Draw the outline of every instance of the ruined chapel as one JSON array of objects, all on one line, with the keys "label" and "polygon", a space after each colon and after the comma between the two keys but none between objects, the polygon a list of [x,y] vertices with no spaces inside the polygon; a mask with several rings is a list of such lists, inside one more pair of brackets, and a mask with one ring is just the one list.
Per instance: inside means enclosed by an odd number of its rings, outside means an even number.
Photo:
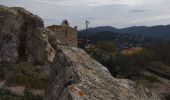
[{"label": "ruined chapel", "polygon": [[71,46],[77,47],[77,27],[75,26],[74,28],[70,27],[69,22],[66,20],[64,20],[61,25],[56,25],[48,26],[47,28],[53,31],[60,41],[62,45]]}]

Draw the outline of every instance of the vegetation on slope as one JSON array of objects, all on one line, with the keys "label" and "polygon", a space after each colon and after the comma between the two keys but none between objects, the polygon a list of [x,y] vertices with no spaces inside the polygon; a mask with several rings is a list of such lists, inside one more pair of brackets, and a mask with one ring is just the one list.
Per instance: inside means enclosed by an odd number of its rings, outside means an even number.
[{"label": "vegetation on slope", "polygon": [[1,70],[3,66],[4,70],[4,80],[6,80],[6,85],[9,86],[26,86],[28,88],[40,89],[44,89],[48,82],[48,78],[43,72],[42,74],[42,69],[37,67],[34,65],[24,62],[17,64],[10,64],[6,63],[2,65],[2,62],[0,65]]},{"label": "vegetation on slope", "polygon": [[43,98],[39,96],[35,96],[28,92],[26,92],[24,96],[19,96],[13,93],[8,90],[2,89],[0,89],[0,100],[43,100]]}]

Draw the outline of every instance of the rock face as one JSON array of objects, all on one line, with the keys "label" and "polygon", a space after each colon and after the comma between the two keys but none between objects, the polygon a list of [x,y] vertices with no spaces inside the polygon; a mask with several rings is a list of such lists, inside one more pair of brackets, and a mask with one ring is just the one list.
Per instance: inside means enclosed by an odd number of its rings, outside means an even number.
[{"label": "rock face", "polygon": [[91,58],[90,57],[87,53],[80,49],[72,47],[69,47],[59,46],[57,50],[57,53],[53,61],[52,68],[50,83],[48,87],[46,92],[46,96],[44,100],[161,100],[157,97],[149,91],[149,90],[142,87],[129,80],[121,79],[117,79],[113,78],[107,69],[99,63]]},{"label": "rock face", "polygon": [[11,8],[3,6],[0,6],[0,61],[6,61],[11,63],[15,63],[20,61],[21,60],[25,59],[30,62],[35,63],[44,63],[52,60],[55,53],[54,49],[53,49],[48,41],[48,36],[49,30],[45,29],[44,26],[43,20],[39,17],[35,15],[34,15],[23,8],[15,7]]}]

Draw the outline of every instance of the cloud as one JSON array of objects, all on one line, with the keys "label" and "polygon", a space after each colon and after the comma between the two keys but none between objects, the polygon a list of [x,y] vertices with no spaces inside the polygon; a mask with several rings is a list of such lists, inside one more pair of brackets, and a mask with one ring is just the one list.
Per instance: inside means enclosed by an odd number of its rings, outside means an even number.
[{"label": "cloud", "polygon": [[130,12],[136,13],[145,12],[147,10],[131,10]]},{"label": "cloud", "polygon": [[54,24],[61,24],[62,19],[68,19],[72,27],[73,26],[77,26],[82,29],[85,28],[84,20],[88,20],[91,22],[90,25],[91,27],[107,25],[111,26],[120,27],[118,28],[137,25],[146,25],[165,24],[169,24],[170,20],[170,4],[170,0],[0,0],[0,4],[8,6],[18,6],[23,7],[35,14],[43,18],[46,26]]},{"label": "cloud", "polygon": [[161,15],[155,16],[151,16],[143,18],[139,18],[135,20],[132,21],[132,23],[141,23],[146,22],[157,21],[170,19],[170,14],[166,14],[168,15]]},{"label": "cloud", "polygon": [[123,5],[135,6],[139,5],[148,4],[152,4],[153,1],[155,5],[157,3],[158,3],[162,0],[36,0],[39,2],[49,4],[55,5],[70,6],[78,6],[82,5],[87,6],[97,6],[110,5],[114,4]]}]

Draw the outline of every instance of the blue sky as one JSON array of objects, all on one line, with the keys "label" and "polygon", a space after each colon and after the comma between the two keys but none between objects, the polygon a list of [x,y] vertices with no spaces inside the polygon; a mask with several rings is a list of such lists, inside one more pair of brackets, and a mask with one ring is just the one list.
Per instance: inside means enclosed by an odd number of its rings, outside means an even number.
[{"label": "blue sky", "polygon": [[90,22],[89,26],[91,27],[100,26],[111,26],[119,28],[127,27],[132,26],[142,26],[165,25],[170,24],[170,0],[0,0],[0,4],[2,5],[11,6],[19,6],[23,7],[44,19],[45,24],[46,26],[54,24],[61,24],[61,23],[63,19],[68,19],[72,27],[73,26],[78,26],[80,30],[81,29],[85,28],[85,20],[89,20]]}]

